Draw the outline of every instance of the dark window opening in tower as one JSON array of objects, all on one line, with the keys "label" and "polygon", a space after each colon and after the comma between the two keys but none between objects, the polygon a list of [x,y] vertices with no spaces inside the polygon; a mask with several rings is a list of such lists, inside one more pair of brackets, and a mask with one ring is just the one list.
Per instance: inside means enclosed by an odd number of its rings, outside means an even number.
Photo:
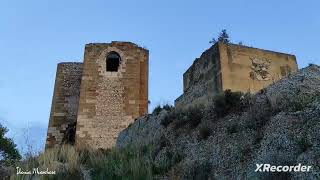
[{"label": "dark window opening in tower", "polygon": [[117,72],[121,61],[121,59],[118,53],[114,52],[112,52],[108,54],[106,62],[107,71],[116,72]]}]

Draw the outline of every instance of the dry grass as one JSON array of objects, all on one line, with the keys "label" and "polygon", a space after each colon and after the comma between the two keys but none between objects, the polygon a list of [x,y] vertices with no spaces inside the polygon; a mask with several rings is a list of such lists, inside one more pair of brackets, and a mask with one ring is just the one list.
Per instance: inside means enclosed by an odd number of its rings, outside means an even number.
[{"label": "dry grass", "polygon": [[26,171],[30,170],[33,171],[33,168],[38,168],[43,171],[47,169],[51,171],[56,171],[56,175],[19,175],[13,174],[10,179],[30,179],[31,177],[39,179],[58,179],[62,177],[81,177],[81,155],[73,146],[66,145],[59,148],[55,148],[46,150],[45,152],[38,155],[28,157],[24,160],[15,165]]},{"label": "dry grass", "polygon": [[13,170],[11,178],[12,180],[21,179],[81,179],[104,179],[151,179],[153,172],[153,163],[151,155],[152,148],[147,147],[145,151],[141,151],[140,149],[129,147],[125,149],[98,150],[88,149],[77,149],[72,146],[66,145],[59,148],[47,149],[45,152],[36,156],[31,156],[15,165],[25,170],[33,170],[33,168],[39,168],[39,170],[46,170],[47,168],[51,171],[56,171],[56,175],[16,175],[16,170]]}]

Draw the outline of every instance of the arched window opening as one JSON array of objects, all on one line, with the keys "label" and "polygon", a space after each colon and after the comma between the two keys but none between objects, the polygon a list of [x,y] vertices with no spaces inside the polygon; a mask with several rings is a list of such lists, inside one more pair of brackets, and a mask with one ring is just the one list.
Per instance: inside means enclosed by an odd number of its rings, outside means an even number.
[{"label": "arched window opening", "polygon": [[117,72],[121,61],[121,59],[118,53],[114,52],[110,52],[107,57],[106,59],[106,63],[107,71],[116,72]]}]

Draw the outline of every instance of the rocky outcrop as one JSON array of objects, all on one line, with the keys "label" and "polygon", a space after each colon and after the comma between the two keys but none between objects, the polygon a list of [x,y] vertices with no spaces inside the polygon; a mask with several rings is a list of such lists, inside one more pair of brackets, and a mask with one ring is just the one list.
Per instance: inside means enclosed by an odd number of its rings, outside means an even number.
[{"label": "rocky outcrop", "polygon": [[142,118],[138,119],[126,129],[120,133],[120,134],[117,139],[117,143],[116,143],[118,148],[122,148],[132,144],[134,143],[136,145],[141,146],[155,142],[157,142],[160,138],[165,132],[165,128],[160,124],[162,119],[164,119],[167,114],[167,112],[162,110],[159,114],[155,114],[142,117]]},{"label": "rocky outcrop", "polygon": [[[212,112],[213,106],[201,109],[203,115],[199,124],[192,128],[188,125],[177,126],[176,119],[165,127],[162,122],[172,113],[165,110],[138,119],[120,134],[117,141],[117,148],[123,148],[131,144],[139,146],[151,144],[161,144],[153,162],[160,165],[179,157],[161,176],[165,178],[198,179],[268,179],[272,178],[281,179],[320,179],[320,75],[320,66],[312,65],[275,83],[253,96],[247,99],[249,105],[240,111],[232,111],[227,115],[219,118]],[[279,173],[255,172],[256,164],[263,163],[274,165],[295,165],[299,164],[312,166],[311,172],[283,172]]]}]

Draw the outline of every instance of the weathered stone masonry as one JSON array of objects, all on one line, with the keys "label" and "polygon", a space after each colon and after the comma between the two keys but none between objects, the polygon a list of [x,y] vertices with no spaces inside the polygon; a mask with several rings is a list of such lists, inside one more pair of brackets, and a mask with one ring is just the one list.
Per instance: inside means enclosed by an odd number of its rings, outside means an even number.
[{"label": "weathered stone masonry", "polygon": [[[80,97],[75,104],[79,105],[76,121],[76,138],[75,140],[77,145],[89,145],[94,148],[109,148],[114,146],[117,137],[120,131],[127,127],[134,119],[147,113],[148,111],[148,50],[129,42],[114,42],[110,43],[101,43],[87,44],[85,48],[83,68],[81,79],[81,87],[78,87],[80,93]],[[62,143],[63,132],[58,136],[51,137],[51,141],[49,141],[49,131],[51,126],[49,123],[47,147],[51,147],[56,144]],[[119,57],[119,64],[111,64],[115,57]],[[56,106],[60,107],[62,105],[53,103],[52,107]],[[63,117],[61,119],[65,118],[66,114],[59,114]],[[56,88],[60,88],[60,84],[56,84]],[[111,61],[107,60],[111,54]],[[57,93],[55,89],[54,100]]]},{"label": "weathered stone masonry", "polygon": [[201,103],[206,101],[212,96],[222,90],[220,64],[220,62],[218,46],[214,46],[206,51],[201,55],[201,57],[196,59],[190,67],[183,75],[183,90],[184,94],[179,97],[175,102],[175,105],[179,107],[184,105],[195,104]]},{"label": "weathered stone masonry", "polygon": [[[94,148],[110,148],[114,146],[118,134],[138,117],[148,113],[148,63],[149,51],[129,42],[112,42],[110,43],[95,43],[85,45],[84,63],[62,63],[58,64],[55,86],[50,117],[46,147],[53,147],[69,141],[78,145],[90,146]],[[184,107],[197,104],[206,104],[217,94],[227,89],[234,91],[255,92],[299,69],[294,55],[287,54],[238,45],[218,42],[201,55],[183,75],[183,94],[175,102],[176,107]]]},{"label": "weathered stone masonry", "polygon": [[78,105],[80,93],[80,87],[83,63],[74,63],[59,63],[57,67],[57,71],[56,76],[54,92],[53,97],[50,117],[47,136],[46,147],[53,147],[57,145],[61,144],[66,132],[67,128],[74,125],[77,121]]},{"label": "weathered stone masonry", "polygon": [[200,58],[197,58],[187,71],[183,75],[184,92],[180,97],[175,100],[175,106],[180,107],[185,107],[191,105],[208,103],[214,95],[227,89],[231,89],[232,91],[251,92],[253,93],[280,79],[297,70],[298,68],[295,56],[293,55],[282,53],[265,50],[239,45],[231,44],[227,44],[220,42],[214,45],[203,53]]},{"label": "weathered stone masonry", "polygon": [[[85,49],[84,66],[84,73],[82,79],[81,91],[77,125],[76,140],[76,144],[89,144],[93,147],[100,148],[109,148],[115,145],[116,139],[121,130],[127,127],[134,119],[147,113],[148,109],[148,51],[131,43],[114,42],[110,44],[88,44]],[[122,57],[118,72],[106,72],[106,56],[111,52],[116,52]]]}]

